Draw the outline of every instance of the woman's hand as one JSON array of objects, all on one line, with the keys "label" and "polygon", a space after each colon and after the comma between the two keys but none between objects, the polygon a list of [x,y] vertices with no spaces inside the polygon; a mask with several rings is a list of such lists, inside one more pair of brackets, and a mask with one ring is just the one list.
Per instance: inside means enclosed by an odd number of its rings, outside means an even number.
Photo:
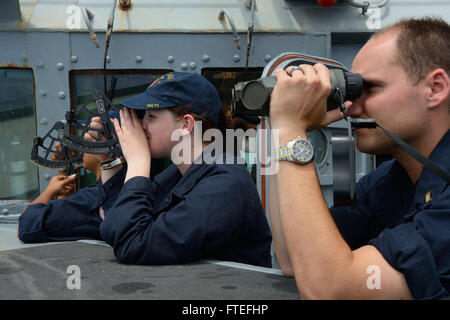
[{"label": "woman's hand", "polygon": [[150,177],[151,156],[147,138],[140,122],[134,110],[126,108],[120,111],[121,124],[116,118],[112,120],[121,146],[122,152],[127,161],[128,168],[125,182],[131,178],[137,176]]}]

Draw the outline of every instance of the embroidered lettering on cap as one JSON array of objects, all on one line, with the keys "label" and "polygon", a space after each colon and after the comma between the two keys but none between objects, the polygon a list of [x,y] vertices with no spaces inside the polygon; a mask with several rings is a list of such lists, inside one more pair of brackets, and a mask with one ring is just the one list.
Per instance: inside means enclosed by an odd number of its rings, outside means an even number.
[{"label": "embroidered lettering on cap", "polygon": [[147,104],[147,108],[159,108],[160,105],[158,104]]}]

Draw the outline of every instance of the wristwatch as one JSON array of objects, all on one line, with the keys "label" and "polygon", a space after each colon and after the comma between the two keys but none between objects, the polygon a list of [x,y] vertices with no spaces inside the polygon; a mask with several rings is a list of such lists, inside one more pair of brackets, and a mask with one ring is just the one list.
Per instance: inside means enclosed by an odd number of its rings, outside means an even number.
[{"label": "wristwatch", "polygon": [[314,151],[313,147],[311,143],[308,138],[297,137],[297,138],[288,142],[284,145],[279,148],[275,151],[275,155],[278,160],[285,160],[290,161],[301,164],[305,164],[311,162],[314,156]]},{"label": "wristwatch", "polygon": [[124,157],[122,155],[121,157],[114,159],[101,162],[101,169],[104,170],[109,170],[122,164],[126,163],[126,161]]}]

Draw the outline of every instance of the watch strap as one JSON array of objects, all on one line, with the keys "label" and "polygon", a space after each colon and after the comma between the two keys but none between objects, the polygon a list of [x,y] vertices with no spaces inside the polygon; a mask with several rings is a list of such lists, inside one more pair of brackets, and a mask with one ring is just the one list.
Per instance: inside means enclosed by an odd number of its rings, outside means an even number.
[{"label": "watch strap", "polygon": [[293,160],[292,155],[292,151],[289,145],[288,146],[289,142],[288,144],[281,147],[276,150],[275,151],[275,155],[277,160],[286,160],[290,161]]},{"label": "watch strap", "polygon": [[109,170],[114,168],[127,162],[124,156],[120,156],[119,158],[114,159],[101,162],[101,169],[104,170]]}]

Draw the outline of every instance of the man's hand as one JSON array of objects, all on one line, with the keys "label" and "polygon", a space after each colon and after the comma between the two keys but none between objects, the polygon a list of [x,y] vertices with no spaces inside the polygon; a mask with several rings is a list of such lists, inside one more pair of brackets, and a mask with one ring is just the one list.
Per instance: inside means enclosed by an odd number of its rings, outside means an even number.
[{"label": "man's hand", "polygon": [[139,120],[134,110],[125,108],[120,111],[121,125],[117,119],[113,119],[115,128],[121,147],[123,154],[126,159],[128,164],[127,173],[125,180],[125,182],[135,176],[142,176],[149,177],[150,173],[151,157],[150,151],[145,133]]},{"label": "man's hand", "polygon": [[298,68],[291,67],[286,70],[280,69],[276,70],[275,75],[277,79],[277,83],[274,89],[271,97],[270,114],[270,124],[272,129],[280,129],[302,133],[318,128],[323,127],[335,121],[342,119],[342,113],[337,109],[327,112],[327,99],[331,91],[330,72],[323,64],[317,64],[313,66],[309,65],[302,65]]}]

